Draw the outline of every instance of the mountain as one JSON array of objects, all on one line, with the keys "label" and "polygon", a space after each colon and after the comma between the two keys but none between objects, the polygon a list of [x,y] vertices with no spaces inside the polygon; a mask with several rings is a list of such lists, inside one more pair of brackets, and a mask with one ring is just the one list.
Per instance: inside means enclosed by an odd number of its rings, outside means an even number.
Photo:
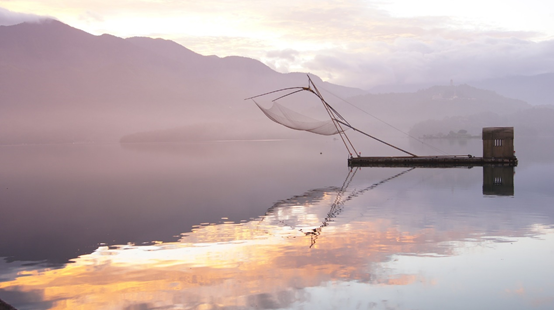
[{"label": "mountain", "polygon": [[[474,87],[494,91],[504,96],[521,100],[533,105],[550,105],[554,104],[554,72],[528,76],[520,75],[511,76],[481,80],[466,81],[465,83]],[[407,93],[414,92],[431,87],[434,84],[426,83],[419,84],[387,85],[377,85],[368,91],[373,94],[394,93]]]},{"label": "mountain", "polygon": [[[537,137],[550,137],[554,135],[554,105],[531,105],[524,101],[507,97],[491,90],[482,89],[467,85],[450,85],[446,86],[435,86],[409,93],[398,93],[368,94],[349,99],[350,102],[362,108],[378,118],[389,121],[396,127],[406,131],[413,137],[454,137],[459,131],[471,136],[480,136],[483,127],[514,127],[516,136]],[[373,125],[374,130],[384,130],[387,128]],[[371,120],[375,124],[379,122]]]},{"label": "mountain", "polygon": [[[301,73],[280,74],[258,61],[243,57],[230,57],[202,56],[172,41],[147,38],[134,38],[124,39],[109,35],[95,36],[54,20],[48,20],[40,23],[26,23],[0,28],[0,143],[38,143],[100,141],[117,141],[121,136],[134,132],[188,126],[206,127],[214,123],[224,127],[229,131],[243,131],[249,128],[274,129],[255,106],[243,98],[279,88],[306,84],[306,75]],[[361,90],[325,83],[313,75],[315,82],[342,96],[363,94]]]},{"label": "mountain", "polygon": [[432,83],[420,83],[416,84],[389,84],[377,85],[373,87],[369,90],[369,93],[375,94],[398,93],[409,93],[416,92],[419,90],[429,88],[435,85]]},{"label": "mountain", "polygon": [[440,137],[448,135],[451,132],[458,132],[461,130],[465,130],[471,135],[477,136],[481,134],[483,127],[514,127],[516,136],[535,137],[554,137],[554,106],[535,106],[518,112],[502,115],[490,112],[484,112],[471,115],[461,116],[452,116],[441,119],[426,120],[416,124],[410,129],[410,135],[418,137]]},{"label": "mountain", "polygon": [[495,91],[506,96],[526,101],[533,105],[550,105],[554,104],[554,73],[546,73],[544,74],[529,76],[514,76],[477,81],[470,83],[475,86]]},{"label": "mountain", "polygon": [[491,113],[497,115],[505,115],[529,109],[530,105],[523,101],[502,96],[492,91],[480,89],[467,85],[459,85],[455,86],[435,86],[409,93],[367,94],[348,99],[351,103],[369,114],[365,115],[358,113],[360,123],[365,118],[366,126],[371,127],[372,132],[390,130],[390,126],[383,126],[379,120],[383,120],[405,131],[410,130],[414,125],[427,120],[440,120],[448,117],[465,116],[482,113]]},{"label": "mountain", "polygon": [[[135,142],[176,141],[196,139],[230,139],[298,137],[303,134],[270,122],[253,103],[244,98],[282,88],[307,85],[306,75],[302,73],[280,74],[257,60],[237,56],[223,57],[200,55],[172,41],[140,37],[125,39],[106,34],[95,36],[54,20],[49,20],[39,23],[26,23],[10,26],[0,26],[0,144],[112,141]],[[495,115],[506,120],[508,126],[517,120],[507,116],[529,110],[532,106],[521,100],[508,98],[500,93],[467,85],[422,87],[414,92],[369,94],[359,89],[330,84],[311,74],[311,77],[329,102],[355,126],[368,132],[388,134],[391,125],[384,125],[376,119],[384,120],[395,127],[408,131],[418,124],[430,120],[440,121],[457,117],[469,117],[473,115]],[[513,87],[528,85],[538,88],[543,95],[552,75],[543,75],[534,80],[514,80]],[[542,113],[530,112],[525,126],[538,133],[546,127],[533,124]],[[304,98],[293,100],[294,107],[302,106]],[[494,117],[474,123],[495,123]],[[441,128],[445,130],[457,130],[465,128]]]},{"label": "mountain", "polygon": [[[399,135],[398,131],[409,132],[413,136],[437,135],[441,134],[446,135],[451,131],[467,130],[471,135],[480,135],[482,127],[501,126],[517,126],[517,135],[537,135],[542,132],[548,132],[552,117],[551,112],[554,111],[554,106],[541,108],[530,105],[523,101],[502,96],[493,91],[480,89],[467,85],[435,86],[409,93],[367,94],[352,97],[345,102],[334,100],[333,105],[355,127],[363,131],[383,137]],[[226,139],[253,138],[252,132],[227,131],[216,123],[207,130],[197,126],[186,126],[170,129],[139,132],[124,136],[121,142],[171,142],[195,139],[204,139],[214,134],[210,132],[226,131],[221,137]],[[267,131],[263,133],[266,138],[279,138],[286,135],[298,137],[302,134],[285,128],[283,132]]]}]

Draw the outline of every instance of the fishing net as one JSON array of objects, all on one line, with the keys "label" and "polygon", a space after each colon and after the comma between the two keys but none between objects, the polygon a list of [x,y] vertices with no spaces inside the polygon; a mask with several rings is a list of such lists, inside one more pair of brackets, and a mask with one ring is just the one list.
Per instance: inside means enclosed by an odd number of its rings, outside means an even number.
[{"label": "fishing net", "polygon": [[316,134],[325,135],[333,135],[345,130],[343,129],[339,130],[335,125],[331,119],[324,121],[318,120],[294,111],[276,102],[269,108],[265,108],[263,107],[255,101],[256,104],[267,117],[275,122],[292,129],[311,132]]}]

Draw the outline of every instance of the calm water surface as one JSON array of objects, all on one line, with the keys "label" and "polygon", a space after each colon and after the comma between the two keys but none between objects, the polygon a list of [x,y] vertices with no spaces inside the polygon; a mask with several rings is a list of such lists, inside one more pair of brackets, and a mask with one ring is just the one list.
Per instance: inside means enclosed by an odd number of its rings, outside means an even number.
[{"label": "calm water surface", "polygon": [[[145,145],[34,145],[0,146],[0,298],[19,309],[550,309],[554,308],[554,188],[550,179],[554,172],[554,151],[545,148],[553,141],[515,141],[520,165],[514,169],[453,168],[449,169],[374,168],[348,169],[340,141],[332,140],[240,141]],[[481,155],[481,141],[473,140],[466,143],[432,142],[450,153]],[[371,153],[382,154],[387,151],[371,145]],[[404,145],[424,154],[420,144]]]}]

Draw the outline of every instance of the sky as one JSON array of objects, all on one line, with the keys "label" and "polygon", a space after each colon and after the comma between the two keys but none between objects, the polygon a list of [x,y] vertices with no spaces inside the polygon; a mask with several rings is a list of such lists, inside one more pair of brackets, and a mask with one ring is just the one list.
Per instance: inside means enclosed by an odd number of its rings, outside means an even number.
[{"label": "sky", "polygon": [[143,36],[163,38],[173,40],[200,54],[223,56],[237,55],[257,59],[279,72],[311,72],[330,82],[368,89],[377,85],[395,84],[399,85],[414,84],[461,82],[516,75],[531,75],[554,72],[554,0],[466,0],[462,1],[412,0],[283,0],[279,1],[253,0],[199,0],[0,0],[0,25],[10,25],[25,21],[32,21],[44,16],[54,18],[72,26],[96,35],[107,33],[121,37]]}]

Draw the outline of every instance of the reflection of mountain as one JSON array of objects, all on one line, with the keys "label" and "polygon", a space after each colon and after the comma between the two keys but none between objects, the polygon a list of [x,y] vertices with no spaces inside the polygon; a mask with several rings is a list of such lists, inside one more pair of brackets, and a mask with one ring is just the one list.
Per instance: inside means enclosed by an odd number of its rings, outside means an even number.
[{"label": "reflection of mountain", "polygon": [[[201,223],[221,223],[224,216],[236,222],[260,216],[276,200],[306,189],[306,184],[323,188],[342,181],[344,168],[344,151],[333,142],[293,140],[289,141],[246,141],[169,144],[133,144],[122,147],[118,144],[92,144],[4,146],[0,147],[0,218],[9,219],[0,225],[0,256],[12,261],[45,261],[50,264],[60,265],[79,255],[92,252],[101,243],[118,244],[176,240],[176,235],[190,230],[192,226]],[[322,171],[322,174],[303,173],[298,167],[311,171]]]},{"label": "reflection of mountain", "polygon": [[[383,266],[399,254],[432,259],[457,255],[465,247],[494,241],[505,242],[507,238],[539,235],[546,232],[541,224],[552,225],[554,217],[553,211],[534,209],[529,199],[523,200],[483,197],[481,191],[481,171],[460,169],[418,169],[383,185],[383,180],[403,170],[365,169],[352,182],[343,197],[349,197],[342,212],[325,229],[313,247],[311,237],[296,228],[321,223],[338,194],[337,188],[309,191],[305,194],[284,200],[272,207],[263,220],[257,219],[240,223],[205,224],[197,226],[191,233],[183,234],[179,241],[143,246],[128,245],[99,247],[95,252],[77,257],[75,262],[57,270],[22,271],[17,278],[0,283],[0,291],[17,291],[20,295],[41,296],[41,300],[66,308],[98,309],[108,305],[118,308],[193,307],[200,308],[281,308],[304,302],[317,296],[309,289],[319,287],[325,290],[328,283],[352,283],[383,286],[393,285],[398,286],[437,283],[432,275],[388,270]],[[465,188],[457,186],[459,177],[473,179]],[[291,218],[296,226],[290,228]]]}]

